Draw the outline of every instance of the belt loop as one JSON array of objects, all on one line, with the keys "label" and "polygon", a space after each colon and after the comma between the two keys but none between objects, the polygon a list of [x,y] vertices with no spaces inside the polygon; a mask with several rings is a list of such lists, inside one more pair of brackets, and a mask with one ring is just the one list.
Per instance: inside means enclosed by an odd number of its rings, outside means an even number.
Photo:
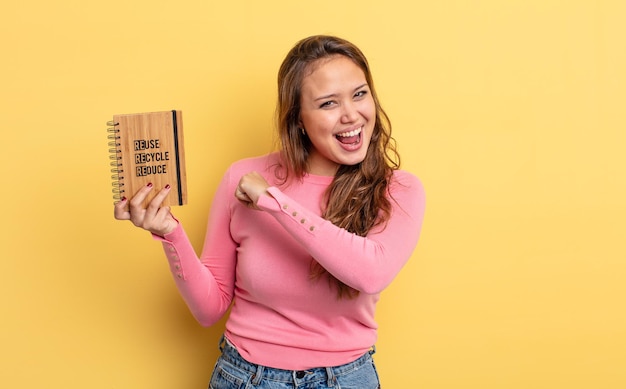
[{"label": "belt loop", "polygon": [[334,374],[333,368],[329,367],[326,367],[327,379],[327,386],[330,388],[334,388],[336,384],[336,378]]},{"label": "belt loop", "polygon": [[260,365],[257,365],[257,369],[256,372],[253,377],[252,384],[252,385],[257,386],[261,383],[262,377],[263,379],[264,366]]},{"label": "belt loop", "polygon": [[222,352],[223,354],[224,348],[226,343],[225,336],[223,333],[218,343],[219,348],[220,352]]},{"label": "belt loop", "polygon": [[376,347],[377,346],[373,345],[369,352],[371,354],[369,355],[374,355],[376,352]]}]

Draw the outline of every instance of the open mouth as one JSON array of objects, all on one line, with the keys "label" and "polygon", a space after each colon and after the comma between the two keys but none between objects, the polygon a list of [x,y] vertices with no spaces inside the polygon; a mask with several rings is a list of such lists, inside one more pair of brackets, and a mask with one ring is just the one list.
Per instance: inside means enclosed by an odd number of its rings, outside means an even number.
[{"label": "open mouth", "polygon": [[345,145],[355,145],[359,143],[361,138],[361,134],[363,129],[363,127],[359,127],[359,128],[354,130],[343,133],[337,134],[334,136],[337,138],[339,142]]}]

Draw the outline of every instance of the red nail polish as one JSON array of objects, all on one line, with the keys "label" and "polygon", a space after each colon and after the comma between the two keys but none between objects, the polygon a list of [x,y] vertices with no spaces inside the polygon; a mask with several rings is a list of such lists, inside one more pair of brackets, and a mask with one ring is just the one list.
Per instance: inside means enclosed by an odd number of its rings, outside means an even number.
[{"label": "red nail polish", "polygon": [[121,200],[121,202],[123,202],[127,200],[127,198],[126,197],[122,197]]},{"label": "red nail polish", "polygon": [[151,187],[154,185],[152,183],[148,183],[147,186],[147,187]]},{"label": "red nail polish", "polygon": [[169,189],[170,187],[170,186],[168,183],[165,187],[165,189]]}]

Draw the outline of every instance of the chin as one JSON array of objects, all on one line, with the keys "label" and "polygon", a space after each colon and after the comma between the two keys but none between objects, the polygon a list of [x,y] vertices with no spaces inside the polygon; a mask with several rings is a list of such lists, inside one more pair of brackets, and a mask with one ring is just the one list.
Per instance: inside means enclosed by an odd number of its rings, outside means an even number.
[{"label": "chin", "polygon": [[364,156],[355,158],[351,158],[343,160],[341,163],[342,165],[351,166],[357,165],[364,161],[365,157],[365,154]]}]

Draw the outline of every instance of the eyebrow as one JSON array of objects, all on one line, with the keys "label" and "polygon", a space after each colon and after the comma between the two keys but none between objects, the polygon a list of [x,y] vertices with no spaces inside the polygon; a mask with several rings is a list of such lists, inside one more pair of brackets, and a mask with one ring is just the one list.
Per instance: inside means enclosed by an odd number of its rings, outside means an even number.
[{"label": "eyebrow", "polygon": [[[322,100],[337,96],[337,94],[336,94],[332,93],[334,94],[325,95],[314,99],[314,101]],[[360,89],[368,85],[367,81],[366,83],[364,83],[355,88],[354,88],[353,92],[355,92]]]}]

